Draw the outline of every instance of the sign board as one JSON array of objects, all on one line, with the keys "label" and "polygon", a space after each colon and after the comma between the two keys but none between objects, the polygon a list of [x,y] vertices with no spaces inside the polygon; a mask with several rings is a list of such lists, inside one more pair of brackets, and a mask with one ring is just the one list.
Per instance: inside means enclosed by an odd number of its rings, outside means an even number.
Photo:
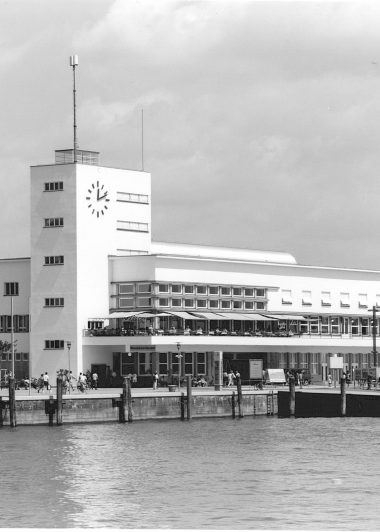
[{"label": "sign board", "polygon": [[262,380],[263,376],[263,362],[260,358],[256,360],[249,360],[249,378],[253,380],[253,379]]},{"label": "sign board", "polygon": [[343,356],[333,355],[329,357],[329,365],[330,369],[343,369]]},{"label": "sign board", "polygon": [[285,373],[283,369],[269,369],[267,370],[266,371],[266,381],[269,383],[286,383]]}]

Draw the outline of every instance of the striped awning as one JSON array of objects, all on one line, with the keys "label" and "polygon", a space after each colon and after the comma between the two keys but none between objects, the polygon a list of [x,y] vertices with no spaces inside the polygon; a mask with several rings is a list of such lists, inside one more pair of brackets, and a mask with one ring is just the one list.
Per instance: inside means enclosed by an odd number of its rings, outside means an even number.
[{"label": "striped awning", "polygon": [[279,320],[290,320],[294,321],[297,320],[301,320],[303,321],[308,319],[301,315],[293,315],[287,314],[279,315],[281,314],[276,315],[272,314],[270,314],[266,316]]},{"label": "striped awning", "polygon": [[205,318],[192,315],[187,312],[183,311],[170,311],[168,314],[176,316],[183,319],[194,320],[201,319],[205,319]]},{"label": "striped awning", "polygon": [[199,312],[197,311],[193,313],[202,318],[208,320],[218,320],[222,319],[223,315],[211,312]]}]

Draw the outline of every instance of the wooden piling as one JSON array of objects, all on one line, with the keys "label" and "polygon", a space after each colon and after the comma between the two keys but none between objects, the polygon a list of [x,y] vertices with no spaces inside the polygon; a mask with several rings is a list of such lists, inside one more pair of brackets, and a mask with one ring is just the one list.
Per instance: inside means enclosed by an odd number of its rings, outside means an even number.
[{"label": "wooden piling", "polygon": [[181,420],[184,420],[185,416],[184,411],[185,413],[185,399],[184,392],[181,392],[180,403],[181,416]]},{"label": "wooden piling", "polygon": [[127,398],[127,378],[124,378],[123,385],[123,390],[121,394],[120,395],[120,399],[118,403],[119,409],[119,422],[121,423],[125,423],[126,419],[125,413]]},{"label": "wooden piling", "polygon": [[187,377],[187,418],[189,421],[192,417],[192,388],[191,377],[189,374]]},{"label": "wooden piling", "polygon": [[126,379],[126,393],[127,413],[127,418],[128,422],[132,422],[133,420],[132,398],[132,393],[131,378],[129,377],[127,378]]},{"label": "wooden piling", "polygon": [[295,416],[295,379],[293,375],[289,375],[289,412],[291,417]]},{"label": "wooden piling", "polygon": [[241,418],[243,417],[242,408],[242,392],[241,379],[239,376],[237,379],[237,394],[238,408],[239,418]]},{"label": "wooden piling", "polygon": [[341,415],[342,417],[346,416],[346,379],[347,378],[343,377],[340,379],[341,389]]},{"label": "wooden piling", "polygon": [[236,407],[235,396],[235,392],[232,392],[231,406],[232,408],[232,418],[235,419],[236,415],[235,409]]},{"label": "wooden piling", "polygon": [[57,424],[58,426],[62,425],[63,421],[62,422],[63,401],[62,397],[63,395],[63,382],[62,377],[60,374],[57,378]]},{"label": "wooden piling", "polygon": [[15,380],[13,376],[9,378],[9,403],[10,421],[10,425],[11,427],[15,427],[17,426],[16,417],[16,410],[15,389]]},{"label": "wooden piling", "polygon": [[49,426],[53,426],[54,422],[54,416],[55,408],[54,401],[54,397],[55,396],[51,395],[49,397],[47,409],[48,409],[48,422]]},{"label": "wooden piling", "polygon": [[4,419],[3,410],[5,406],[5,403],[3,402],[3,398],[4,397],[0,396],[0,427],[3,427]]}]

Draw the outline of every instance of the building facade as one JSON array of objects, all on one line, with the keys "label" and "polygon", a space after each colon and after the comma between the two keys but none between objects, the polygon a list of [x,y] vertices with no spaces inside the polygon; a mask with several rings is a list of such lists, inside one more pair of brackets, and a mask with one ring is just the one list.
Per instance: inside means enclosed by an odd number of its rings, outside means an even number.
[{"label": "building facade", "polygon": [[[374,271],[299,265],[294,257],[287,253],[151,242],[151,182],[149,173],[99,166],[97,152],[80,152],[80,163],[73,163],[71,150],[56,151],[56,163],[31,167],[31,257],[0,261],[0,279],[4,297],[0,298],[0,339],[10,341],[13,326],[16,378],[28,374],[34,377],[47,370],[53,376],[58,369],[71,369],[75,374],[96,368],[104,383],[119,383],[122,375],[135,374],[142,385],[151,384],[151,374],[157,370],[165,383],[184,375],[204,376],[211,383],[214,378],[214,352],[223,352],[224,369],[239,369],[244,379],[250,380],[252,364],[260,360],[263,368],[296,368],[309,370],[315,380],[326,380],[330,354],[343,354],[346,369],[365,369],[374,364],[373,348],[379,333],[379,319],[373,321],[372,308],[380,304],[380,272]],[[10,352],[1,353],[0,373],[10,368]]]}]

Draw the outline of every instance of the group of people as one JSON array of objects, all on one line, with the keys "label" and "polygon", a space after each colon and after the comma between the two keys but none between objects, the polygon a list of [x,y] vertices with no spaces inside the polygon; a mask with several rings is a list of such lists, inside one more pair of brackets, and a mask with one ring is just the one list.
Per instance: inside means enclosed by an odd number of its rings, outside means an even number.
[{"label": "group of people", "polygon": [[234,372],[231,368],[228,372],[224,370],[223,377],[223,382],[224,386],[228,386],[228,387],[232,386],[236,384],[240,381],[240,374],[238,370]]},{"label": "group of people", "polygon": [[[79,391],[84,392],[89,388],[97,390],[99,377],[96,371],[92,372],[88,371],[85,373],[81,372],[77,379],[70,370],[63,369],[57,370],[57,376],[62,378],[63,389],[65,393],[75,390],[74,381],[76,381],[76,387]],[[38,379],[32,379],[31,386],[36,389],[38,393],[51,390],[50,378],[47,372],[41,374]],[[29,386],[29,380],[26,376],[23,380],[25,385]]]}]

